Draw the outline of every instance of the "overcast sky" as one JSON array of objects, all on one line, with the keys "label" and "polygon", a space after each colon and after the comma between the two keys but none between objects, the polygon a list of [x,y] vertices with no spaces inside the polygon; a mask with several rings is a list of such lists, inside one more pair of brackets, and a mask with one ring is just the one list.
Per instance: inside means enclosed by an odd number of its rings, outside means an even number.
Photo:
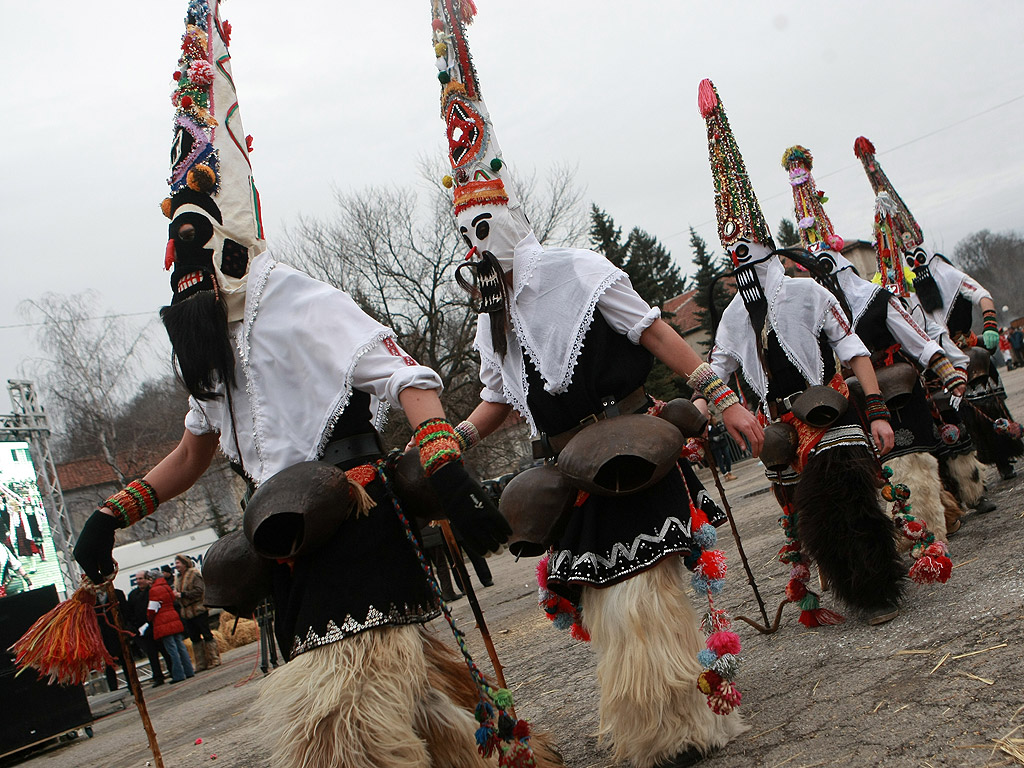
[{"label": "overcast sky", "polygon": [[[661,239],[684,268],[689,268],[688,228],[691,224],[718,250],[704,123],[696,107],[697,82],[707,76],[716,83],[771,228],[792,212],[789,187],[780,163],[784,149],[799,142],[813,151],[815,178],[831,199],[827,209],[840,236],[869,239],[873,196],[851,144],[862,133],[874,142],[883,166],[915,214],[932,248],[951,252],[958,240],[975,229],[1024,229],[1024,66],[1021,61],[1024,2],[993,2],[724,2],[561,0],[476,0],[480,14],[469,30],[471,49],[507,164],[542,171],[557,161],[575,164],[588,196],[625,228],[640,226]],[[172,115],[169,99],[186,3],[181,0],[150,0],[118,6],[73,0],[30,2],[0,0],[4,21],[0,197],[2,259],[0,327],[26,322],[16,305],[47,292],[96,291],[103,311],[155,314],[171,295],[162,265],[167,225],[157,206],[166,193]],[[430,33],[429,0],[375,2],[228,0],[221,14],[233,24],[232,61],[245,130],[254,136],[253,166],[269,239],[302,214],[329,215],[334,193],[376,184],[417,184],[420,157],[443,157],[444,143]],[[1,380],[32,373],[33,328],[0,328]]]}]

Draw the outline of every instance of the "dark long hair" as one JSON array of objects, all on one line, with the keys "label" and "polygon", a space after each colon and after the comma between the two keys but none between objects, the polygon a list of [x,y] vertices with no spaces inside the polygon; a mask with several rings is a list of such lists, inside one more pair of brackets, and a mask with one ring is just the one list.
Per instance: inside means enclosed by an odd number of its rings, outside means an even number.
[{"label": "dark long hair", "polygon": [[193,397],[200,401],[215,399],[222,396],[215,390],[221,381],[227,386],[233,385],[235,380],[235,360],[228,332],[226,311],[214,291],[201,291],[188,299],[162,308],[159,312],[172,346],[172,361],[176,375]]}]

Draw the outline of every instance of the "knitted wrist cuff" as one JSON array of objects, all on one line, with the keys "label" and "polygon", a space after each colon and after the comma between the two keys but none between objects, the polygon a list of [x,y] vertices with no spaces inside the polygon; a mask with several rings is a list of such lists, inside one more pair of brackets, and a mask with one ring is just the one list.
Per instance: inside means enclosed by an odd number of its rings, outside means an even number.
[{"label": "knitted wrist cuff", "polygon": [[151,485],[144,480],[134,480],[123,489],[104,501],[102,505],[115,512],[120,528],[126,528],[155,512],[159,502],[155,491]]},{"label": "knitted wrist cuff", "polygon": [[866,416],[869,421],[883,420],[890,421],[890,413],[884,400],[880,394],[865,394],[866,408]]},{"label": "knitted wrist cuff", "polygon": [[478,428],[470,421],[464,420],[457,425],[454,429],[457,438],[462,452],[464,453],[480,442],[481,439]]},{"label": "knitted wrist cuff", "polygon": [[692,388],[702,393],[711,405],[715,406],[720,412],[733,405],[739,403],[739,399],[735,392],[720,379],[708,363],[702,363],[688,376],[688,382]]},{"label": "knitted wrist cuff", "polygon": [[942,383],[943,387],[948,390],[953,389],[966,382],[966,377],[956,369],[945,355],[937,356],[936,359],[930,366],[931,371],[932,370]]},{"label": "knitted wrist cuff", "polygon": [[983,310],[983,329],[988,332],[989,330],[998,332],[997,314],[996,314],[995,310],[988,309],[990,310]]},{"label": "knitted wrist cuff", "polygon": [[461,459],[461,450],[458,436],[448,420],[440,417],[427,420],[420,424],[415,433],[414,439],[419,449],[420,461],[425,473],[428,477],[439,468],[452,461],[457,461]]}]

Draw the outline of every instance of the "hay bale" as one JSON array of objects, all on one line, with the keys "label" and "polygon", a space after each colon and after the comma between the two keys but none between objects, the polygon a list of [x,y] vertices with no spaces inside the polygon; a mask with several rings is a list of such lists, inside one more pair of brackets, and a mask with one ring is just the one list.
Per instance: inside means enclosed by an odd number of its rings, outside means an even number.
[{"label": "hay bale", "polygon": [[212,631],[212,634],[216,641],[217,642],[218,650],[221,654],[231,649],[231,645],[228,642],[225,636],[218,628]]},{"label": "hay bale", "polygon": [[231,649],[259,641],[259,627],[253,619],[239,619],[234,633],[232,633],[236,617],[224,610],[220,615],[219,631]]}]

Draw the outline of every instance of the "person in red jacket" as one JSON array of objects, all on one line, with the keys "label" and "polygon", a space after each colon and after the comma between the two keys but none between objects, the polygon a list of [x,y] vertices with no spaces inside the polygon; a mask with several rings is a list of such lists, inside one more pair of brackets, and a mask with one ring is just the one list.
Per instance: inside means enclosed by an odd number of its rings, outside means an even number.
[{"label": "person in red jacket", "polygon": [[171,660],[171,682],[175,683],[194,676],[194,672],[189,654],[184,642],[184,626],[174,606],[175,595],[159,571],[153,571],[149,573],[153,581],[149,591],[149,602],[146,616],[152,625],[154,639],[162,643]]}]

